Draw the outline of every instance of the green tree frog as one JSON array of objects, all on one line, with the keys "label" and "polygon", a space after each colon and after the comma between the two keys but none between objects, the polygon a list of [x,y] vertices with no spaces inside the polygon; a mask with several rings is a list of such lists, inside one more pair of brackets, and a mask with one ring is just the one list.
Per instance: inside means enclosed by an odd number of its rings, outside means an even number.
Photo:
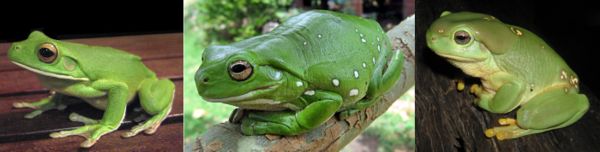
[{"label": "green tree frog", "polygon": [[296,135],[306,132],[319,126],[331,118],[338,112],[341,118],[345,118],[351,114],[367,107],[376,101],[398,81],[402,70],[403,54],[398,51],[392,51],[389,39],[377,22],[357,17],[329,11],[318,10],[306,12],[290,18],[271,32],[227,45],[214,45],[205,49],[202,56],[202,63],[195,76],[198,93],[208,102],[218,102],[233,105],[245,110],[254,110],[241,119],[241,129],[243,134],[248,135],[274,134],[279,135]]},{"label": "green tree frog", "polygon": [[67,103],[61,99],[66,96],[77,97],[88,103],[97,109],[104,110],[104,114],[100,120],[95,120],[71,113],[70,120],[83,122],[87,124],[73,130],[56,132],[49,135],[53,138],[57,138],[75,135],[80,135],[87,139],[79,146],[84,147],[92,147],[100,137],[117,129],[123,120],[126,113],[126,107],[136,95],[139,97],[142,108],[149,114],[153,115],[150,119],[134,127],[121,136],[126,137],[132,137],[142,131],[148,134],[153,134],[170,111],[174,92],[174,85],[169,79],[158,79],[155,73],[146,67],[138,56],[123,51],[108,47],[92,46],[56,40],[48,37],[39,31],[33,31],[26,40],[13,43],[8,52],[8,56],[11,62],[36,74],[43,85],[51,91],[52,95],[36,102],[17,102],[12,105],[17,108],[32,108],[36,110],[26,115],[25,118],[33,118],[46,110],[55,109],[64,109]]},{"label": "green tree frog", "polygon": [[506,24],[491,15],[469,12],[460,12],[456,13],[444,12],[429,28],[426,35],[427,44],[435,53],[444,58],[467,74],[481,79],[481,85],[472,85],[470,91],[479,98],[475,103],[481,108],[493,113],[507,113],[518,108],[516,118],[502,118],[498,120],[500,126],[485,130],[484,134],[488,137],[500,140],[517,138],[527,135],[534,134],[565,127],[574,123],[584,115],[588,109],[589,105],[587,97],[579,93],[578,85],[579,81],[577,75],[553,49],[540,38],[533,33],[520,27]]}]

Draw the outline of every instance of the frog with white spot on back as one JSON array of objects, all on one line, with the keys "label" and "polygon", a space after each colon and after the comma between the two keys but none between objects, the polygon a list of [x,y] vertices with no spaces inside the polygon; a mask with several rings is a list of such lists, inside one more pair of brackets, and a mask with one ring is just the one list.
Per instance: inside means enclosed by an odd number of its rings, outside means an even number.
[{"label": "frog with white spot on back", "polygon": [[495,137],[499,140],[510,139],[552,130],[568,126],[574,123],[582,117],[588,109],[589,105],[587,97],[579,92],[577,75],[569,67],[561,57],[539,37],[527,30],[520,27],[506,24],[492,16],[484,14],[468,12],[460,12],[456,13],[444,12],[430,27],[427,32],[426,38],[428,46],[437,54],[443,57],[467,74],[481,79],[482,86],[474,85],[470,89],[479,99],[475,102],[479,107],[494,113],[507,113],[520,107],[517,112],[516,119],[510,118],[504,118],[497,120],[501,126],[487,129],[485,135],[491,138]]},{"label": "frog with white spot on back", "polygon": [[212,46],[205,49],[202,58],[203,62],[196,74],[196,83],[199,94],[208,102],[220,102],[246,109],[253,110],[242,119],[242,132],[246,135],[274,134],[281,135],[296,135],[306,132],[319,126],[334,116],[335,112],[341,112],[340,117],[344,118],[355,112],[366,108],[375,102],[399,80],[402,69],[403,55],[400,51],[392,51],[390,41],[377,22],[339,13],[327,11],[311,11],[297,15],[289,19],[271,32],[228,45]]}]

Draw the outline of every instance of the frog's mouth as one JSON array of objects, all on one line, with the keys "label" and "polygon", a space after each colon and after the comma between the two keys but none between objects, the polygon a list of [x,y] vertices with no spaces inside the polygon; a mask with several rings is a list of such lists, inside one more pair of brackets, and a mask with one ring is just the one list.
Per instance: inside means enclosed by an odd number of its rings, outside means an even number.
[{"label": "frog's mouth", "polygon": [[36,69],[23,64],[21,64],[17,62],[11,61],[13,63],[20,67],[24,68],[35,73],[45,76],[61,79],[71,80],[80,81],[89,81],[89,79],[87,78],[77,78],[72,76],[64,75],[57,74],[53,73],[46,72],[39,70]]},{"label": "frog's mouth", "polygon": [[259,95],[261,95],[271,91],[277,88],[279,86],[277,85],[270,85],[266,86],[260,87],[241,95],[229,97],[221,98],[207,98],[203,97],[206,101],[213,102],[239,102],[248,101],[253,99]]},{"label": "frog's mouth", "polygon": [[475,62],[479,62],[485,60],[485,59],[474,58],[470,58],[459,56],[447,54],[439,53],[436,52],[436,54],[452,61],[459,62],[470,63]]}]

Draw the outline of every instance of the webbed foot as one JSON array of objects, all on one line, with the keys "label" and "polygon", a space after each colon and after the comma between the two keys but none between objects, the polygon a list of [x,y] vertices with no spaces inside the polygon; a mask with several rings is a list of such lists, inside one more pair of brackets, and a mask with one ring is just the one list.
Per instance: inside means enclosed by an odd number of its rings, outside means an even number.
[{"label": "webbed foot", "polygon": [[78,135],[83,137],[87,139],[84,142],[80,144],[80,147],[87,148],[88,148],[94,145],[100,137],[107,133],[109,133],[117,129],[116,126],[111,126],[100,124],[94,124],[92,125],[86,125],[72,130],[56,132],[50,134],[50,137],[55,138],[60,138],[74,135]]}]

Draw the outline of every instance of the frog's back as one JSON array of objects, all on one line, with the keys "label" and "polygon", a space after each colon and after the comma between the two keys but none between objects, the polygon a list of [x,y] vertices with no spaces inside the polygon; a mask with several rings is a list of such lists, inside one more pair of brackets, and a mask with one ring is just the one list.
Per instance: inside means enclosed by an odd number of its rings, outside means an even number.
[{"label": "frog's back", "polygon": [[299,72],[308,83],[311,88],[333,91],[342,95],[345,100],[345,105],[361,99],[366,93],[375,68],[379,60],[383,60],[389,55],[391,46],[387,37],[377,22],[349,15],[327,11],[310,11],[291,18],[267,35],[275,37],[281,37],[292,44],[297,49],[289,49],[297,51],[292,52],[291,60],[296,60],[300,68]]},{"label": "frog's back", "polygon": [[64,45],[68,45],[74,55],[76,55],[79,60],[82,69],[92,80],[109,78],[110,79],[118,79],[125,78],[130,80],[135,79],[143,80],[145,78],[152,77],[156,77],[154,73],[144,65],[139,56],[120,50],[114,48],[101,46],[93,46],[89,45],[66,42]]},{"label": "frog's back", "polygon": [[497,61],[504,69],[508,69],[512,73],[520,77],[528,83],[529,90],[533,92],[542,90],[548,87],[558,86],[556,85],[566,86],[569,88],[577,88],[577,83],[572,81],[578,81],[577,75],[557,53],[543,40],[533,33],[523,28],[513,26],[514,29],[519,31],[522,34],[512,49],[514,51],[509,51],[505,54],[497,57]]}]

